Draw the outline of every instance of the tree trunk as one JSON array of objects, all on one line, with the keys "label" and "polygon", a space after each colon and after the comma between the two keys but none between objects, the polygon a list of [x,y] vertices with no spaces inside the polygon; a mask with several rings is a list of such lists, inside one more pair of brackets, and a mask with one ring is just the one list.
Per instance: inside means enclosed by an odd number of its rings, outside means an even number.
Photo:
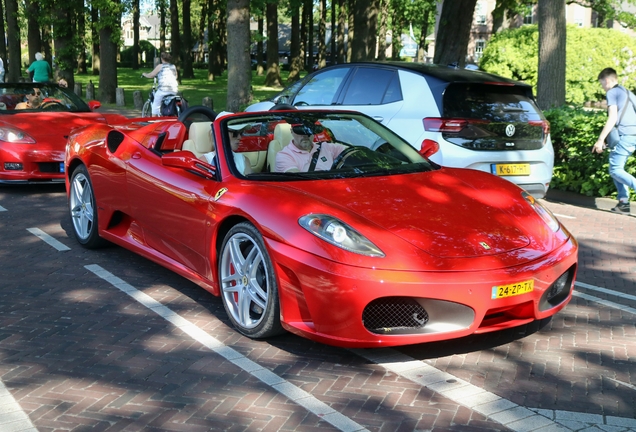
[{"label": "tree trunk", "polygon": [[498,32],[502,29],[504,20],[505,12],[506,11],[505,6],[505,1],[497,0],[494,10],[492,12],[492,20],[493,24],[492,29],[492,35]]},{"label": "tree trunk", "polygon": [[429,21],[431,10],[427,8],[422,18],[420,38],[419,40],[418,47],[417,62],[425,62],[426,59],[427,49],[426,39],[428,31]]},{"label": "tree trunk", "polygon": [[17,0],[5,0],[7,20],[7,34],[13,35],[8,40],[8,64],[5,64],[5,69],[8,71],[5,78],[7,82],[17,82],[21,75],[21,52],[20,31],[18,21],[18,4]]},{"label": "tree trunk", "polygon": [[382,61],[386,59],[386,54],[387,22],[387,18],[389,13],[388,8],[388,0],[381,0],[380,3],[380,22],[378,40],[378,60]]},{"label": "tree trunk", "polygon": [[81,74],[87,74],[86,44],[84,36],[86,32],[86,22],[85,9],[82,1],[80,10],[77,16],[77,30],[79,35],[81,36],[79,42],[77,62],[77,72]]},{"label": "tree trunk", "polygon": [[348,28],[347,39],[348,41],[346,53],[346,62],[350,62],[353,61],[353,56],[352,52],[354,43],[354,39],[356,38],[355,17],[357,12],[356,9],[356,0],[345,0],[347,3],[347,7],[348,13],[347,18]]},{"label": "tree trunk", "polygon": [[66,80],[70,89],[74,89],[74,71],[76,60],[76,51],[73,43],[74,33],[72,23],[72,16],[73,12],[72,8],[58,7],[55,8],[53,25],[56,30],[54,44],[56,55],[56,64],[54,80],[56,81],[62,78]]},{"label": "tree trunk", "polygon": [[355,6],[356,10],[354,18],[354,26],[355,36],[351,42],[351,62],[361,61],[365,61],[369,59],[368,47],[369,27],[370,23],[369,21],[371,4],[372,0],[355,0]]},{"label": "tree trunk", "polygon": [[325,42],[326,36],[326,19],[327,9],[326,0],[320,0],[319,5],[319,13],[320,21],[319,19],[318,40],[318,69],[323,69],[326,65],[326,46]]},{"label": "tree trunk", "polygon": [[218,1],[213,0],[209,0],[208,29],[208,81],[214,81],[216,76],[221,74],[219,65],[220,61],[219,53],[217,49],[217,44],[220,19],[219,5]]},{"label": "tree trunk", "polygon": [[[7,67],[7,51],[6,40],[4,37],[0,37],[0,58],[3,62],[6,69]],[[3,5],[0,0],[0,35],[6,34],[5,29],[5,21],[4,17],[5,17]]]},{"label": "tree trunk", "polygon": [[257,63],[256,67],[257,75],[261,77],[264,73],[264,69],[263,65],[264,61],[264,57],[263,53],[264,49],[263,39],[262,37],[264,29],[264,20],[262,14],[258,19],[257,23],[259,36],[257,43],[257,47],[256,60]]},{"label": "tree trunk", "polygon": [[303,67],[303,63],[301,55],[300,40],[300,19],[299,15],[301,10],[298,6],[295,10],[292,10],[291,25],[290,64],[290,72],[288,78],[288,82],[294,82],[300,80],[300,73]]},{"label": "tree trunk", "polygon": [[544,110],[565,105],[566,49],[566,25],[565,0],[540,0],[538,4],[539,36],[538,76],[537,95],[538,106]]},{"label": "tree trunk", "polygon": [[308,52],[308,43],[307,20],[308,16],[307,9],[307,3],[305,0],[302,5],[301,11],[300,36],[300,43],[301,47],[300,49],[300,53],[302,60],[303,68],[306,69],[308,68],[307,56]]},{"label": "tree trunk", "polygon": [[307,62],[307,69],[309,72],[313,71],[315,61],[314,54],[314,32],[313,9],[313,0],[305,0],[304,6],[304,10],[307,15],[307,53],[308,57]]},{"label": "tree trunk", "polygon": [[140,9],[140,0],[134,0],[132,4],[133,12],[133,36],[132,59],[132,70],[139,70],[139,31]]},{"label": "tree trunk", "polygon": [[97,24],[99,20],[99,15],[97,7],[91,4],[91,34],[92,48],[91,52],[92,62],[92,75],[99,75],[101,66],[100,57],[100,50],[99,33],[97,29]]},{"label": "tree trunk", "polygon": [[199,27],[200,33],[198,41],[197,57],[195,61],[201,62],[205,62],[204,38],[205,34],[205,30],[207,19],[208,2],[204,1],[202,5],[201,15],[199,23]]},{"label": "tree trunk", "polygon": [[338,3],[334,0],[331,0],[331,26],[330,49],[330,62],[332,65],[336,63],[337,49],[336,43],[337,37],[337,28],[336,23],[337,9],[336,4]]},{"label": "tree trunk", "polygon": [[271,2],[273,3],[267,3],[266,8],[267,32],[267,72],[265,81],[265,85],[269,87],[282,87],[279,66],[278,41],[278,10],[277,3]]},{"label": "tree trunk", "polygon": [[338,28],[338,49],[337,63],[341,64],[346,62],[345,37],[345,30],[347,15],[345,4],[345,0],[338,0],[339,2]]},{"label": "tree trunk", "polygon": [[[35,61],[35,53],[43,51],[43,45],[40,32],[40,26],[38,22],[38,17],[43,13],[38,2],[33,0],[25,0],[25,4],[27,23],[27,33],[28,55],[28,60],[29,64]],[[46,60],[50,61],[51,57],[47,57]]]},{"label": "tree trunk", "polygon": [[370,0],[369,5],[367,12],[367,25],[366,44],[367,60],[373,60],[376,58],[377,44],[378,10],[379,8],[379,0]]},{"label": "tree trunk", "polygon": [[192,37],[191,14],[191,0],[182,0],[183,24],[183,49],[182,53],[183,61],[183,70],[181,74],[183,78],[195,78],[192,61]]},{"label": "tree trunk", "polygon": [[227,96],[226,110],[233,112],[239,111],[250,102],[251,98],[250,88],[251,80],[251,73],[249,49],[250,47],[250,0],[227,0],[227,21],[228,43],[227,47],[228,71]]},{"label": "tree trunk", "polygon": [[442,8],[437,35],[435,48],[434,63],[444,65],[457,64],[458,67],[463,67],[465,64],[469,39],[473,18],[476,0],[454,0],[444,2]]},{"label": "tree trunk", "polygon": [[159,47],[160,52],[166,52],[166,36],[165,32],[166,26],[166,0],[158,0],[159,5],[160,23],[160,49]]},{"label": "tree trunk", "polygon": [[99,75],[99,100],[103,103],[113,104],[116,102],[117,74],[117,56],[118,48],[117,44],[112,41],[115,30],[110,26],[105,26],[99,30],[100,48],[101,71]]},{"label": "tree trunk", "polygon": [[180,35],[179,18],[179,14],[177,0],[170,0],[170,12],[171,34],[171,50],[173,63],[177,66],[178,70],[181,65],[181,42]]}]

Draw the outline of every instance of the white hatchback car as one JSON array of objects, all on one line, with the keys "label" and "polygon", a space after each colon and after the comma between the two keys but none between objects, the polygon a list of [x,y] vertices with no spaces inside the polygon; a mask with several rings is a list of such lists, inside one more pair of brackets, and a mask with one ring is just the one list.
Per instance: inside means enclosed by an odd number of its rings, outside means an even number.
[{"label": "white hatchback car", "polygon": [[391,62],[341,64],[318,70],[288,87],[270,101],[257,103],[249,107],[247,111],[267,110],[277,104],[290,104],[300,108],[327,108],[359,111],[374,118],[400,135],[434,162],[444,166],[470,168],[488,172],[510,180],[538,198],[545,197],[552,177],[554,154],[549,131],[549,124],[535,102],[530,86],[485,72],[414,63]]}]

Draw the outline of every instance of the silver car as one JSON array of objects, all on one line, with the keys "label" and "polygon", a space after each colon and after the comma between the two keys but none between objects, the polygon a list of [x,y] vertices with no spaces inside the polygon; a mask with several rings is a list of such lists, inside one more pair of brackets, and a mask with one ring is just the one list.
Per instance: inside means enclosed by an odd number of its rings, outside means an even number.
[{"label": "silver car", "polygon": [[488,172],[514,182],[537,198],[545,197],[553,172],[554,154],[549,131],[549,124],[536,104],[529,85],[480,71],[455,69],[450,67],[400,62],[374,62],[341,64],[325,68],[308,75],[302,80],[293,84],[269,101],[252,105],[246,111],[266,110],[278,103],[291,104],[298,108],[330,108],[360,111],[376,119],[403,137],[414,147],[434,162],[444,166],[470,168]]}]

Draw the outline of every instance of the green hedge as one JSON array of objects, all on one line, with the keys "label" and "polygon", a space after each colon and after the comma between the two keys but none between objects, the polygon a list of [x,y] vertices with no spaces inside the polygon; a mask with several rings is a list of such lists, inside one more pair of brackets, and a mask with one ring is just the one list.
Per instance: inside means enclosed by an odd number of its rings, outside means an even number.
[{"label": "green hedge", "polygon": [[[550,122],[552,143],[555,151],[555,165],[551,188],[579,193],[588,196],[604,197],[608,196],[616,197],[616,190],[613,182],[608,172],[608,150],[599,155],[591,152],[591,148],[596,141],[607,119],[607,113],[602,110],[591,110],[580,108],[562,107],[549,110],[543,113]],[[626,170],[636,176],[636,160],[632,157],[627,161]],[[635,201],[636,195],[631,190],[631,199]]]},{"label": "green hedge", "polygon": [[[604,99],[604,93],[597,80],[598,73],[608,66],[617,70],[621,84],[630,89],[636,88],[636,39],[617,30],[600,28],[581,28],[574,26],[568,26],[566,44],[566,100],[568,104],[580,105],[588,101],[596,101]],[[538,26],[528,25],[519,28],[506,30],[497,33],[489,40],[479,63],[480,68],[488,72],[525,82],[533,86],[536,95],[538,67]]]}]

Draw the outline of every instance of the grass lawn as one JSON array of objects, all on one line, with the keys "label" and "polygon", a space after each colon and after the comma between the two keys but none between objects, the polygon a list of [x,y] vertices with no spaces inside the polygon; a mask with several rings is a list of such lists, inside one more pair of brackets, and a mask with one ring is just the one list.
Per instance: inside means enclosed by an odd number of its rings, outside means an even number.
[{"label": "grass lawn", "polygon": [[[194,69],[195,79],[183,79],[179,88],[190,105],[200,105],[204,97],[211,97],[213,101],[213,109],[217,112],[223,111],[226,105],[227,85],[227,77],[226,73],[212,81],[207,80],[207,70]],[[153,80],[140,77],[142,72],[148,72],[152,69],[142,69],[135,71],[129,68],[118,68],[118,87],[124,88],[126,108],[133,109],[133,91],[141,91],[143,100],[145,101],[152,86]],[[252,77],[253,98],[254,102],[265,100],[281,91],[282,88],[264,87],[265,75],[257,76],[253,70]],[[95,86],[95,96],[98,97],[98,91],[99,77],[91,75],[75,75],[75,83],[82,83],[82,97],[85,99],[86,87],[91,80]],[[283,83],[287,83],[288,71],[281,71],[281,78]]]}]

